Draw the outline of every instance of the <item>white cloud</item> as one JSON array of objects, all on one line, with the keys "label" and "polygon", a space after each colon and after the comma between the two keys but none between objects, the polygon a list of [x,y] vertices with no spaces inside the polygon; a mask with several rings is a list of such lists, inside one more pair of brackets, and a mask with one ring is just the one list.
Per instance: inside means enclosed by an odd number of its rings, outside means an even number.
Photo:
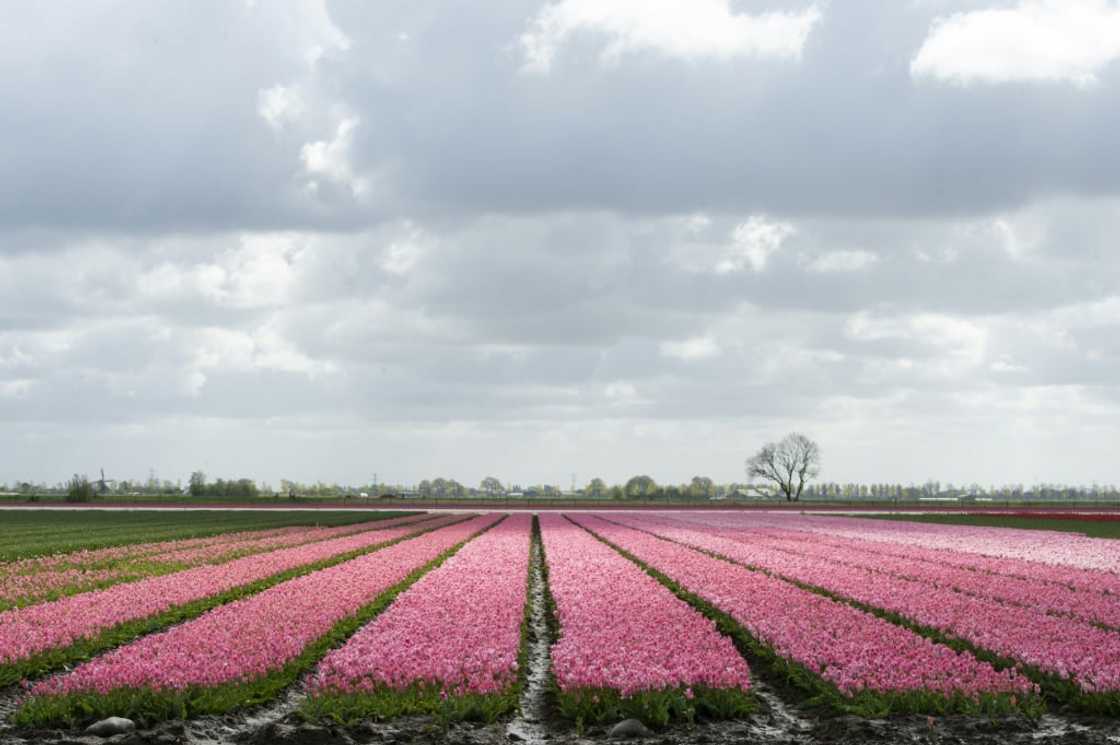
[{"label": "white cloud", "polygon": [[[338,368],[333,362],[315,360],[298,349],[271,324],[266,324],[251,332],[215,327],[200,330],[192,334],[192,373],[208,370],[227,370],[248,371],[262,369],[305,374],[310,377],[335,372]],[[205,376],[192,375],[191,380],[200,387],[205,381]]]},{"label": "white cloud", "polygon": [[[350,159],[353,133],[360,124],[359,117],[347,117],[338,124],[333,138],[329,141],[323,140],[306,143],[301,150],[301,159],[308,174],[314,177],[323,177],[337,184],[347,187],[355,197],[361,197],[367,193],[369,188],[368,180],[359,176],[354,172]],[[312,180],[308,184],[312,193],[318,193],[318,181]]]},{"label": "white cloud", "polygon": [[[864,311],[852,315],[845,324],[845,334],[849,339],[862,342],[891,341],[900,342],[916,350],[924,350],[933,354],[933,364],[925,366],[928,371],[943,375],[956,375],[983,363],[986,353],[989,333],[981,323],[963,318],[934,313],[920,313],[897,317],[876,316]],[[899,361],[897,357],[886,362],[893,367]],[[910,357],[904,357],[908,368]]]},{"label": "white cloud", "polygon": [[809,33],[823,15],[815,4],[797,12],[773,11],[754,15],[733,12],[729,0],[561,0],[545,7],[530,21],[530,28],[520,38],[527,69],[538,72],[548,72],[558,50],[578,31],[596,32],[606,35],[609,40],[601,55],[603,61],[612,62],[629,52],[654,51],[680,59],[712,58],[723,59],[747,56],[798,58]]},{"label": "white cloud", "polygon": [[280,130],[287,124],[299,118],[305,109],[303,100],[298,91],[293,86],[278,85],[259,91],[258,96],[258,113],[268,124],[273,130]]},{"label": "white cloud", "polygon": [[784,242],[797,231],[790,223],[768,221],[764,216],[754,215],[734,229],[732,244],[726,248],[722,257],[715,267],[715,271],[720,274],[742,271],[748,267],[755,272],[763,271],[770,256],[780,250]]},{"label": "white cloud", "polygon": [[1086,86],[1096,82],[1098,72],[1106,65],[1120,57],[1120,6],[1108,0],[1022,0],[1017,6],[957,13],[937,19],[910,66],[912,76],[962,84],[1034,81],[1060,81]]},{"label": "white cloud", "polygon": [[168,262],[162,263],[141,274],[136,283],[143,297],[159,301],[179,301],[200,298],[221,307],[244,309],[283,306],[291,297],[298,274],[294,264],[300,257],[301,241],[295,234],[252,233],[241,236],[238,248],[229,250],[206,262],[186,266]]},{"label": "white cloud", "polygon": [[879,256],[875,253],[864,250],[841,250],[824,253],[814,258],[808,265],[810,271],[823,273],[838,272],[855,272],[870,266],[878,262]]},{"label": "white cloud", "polygon": [[716,341],[712,337],[705,336],[687,339],[682,341],[664,341],[659,346],[661,355],[688,361],[710,358],[721,354],[722,350]]}]

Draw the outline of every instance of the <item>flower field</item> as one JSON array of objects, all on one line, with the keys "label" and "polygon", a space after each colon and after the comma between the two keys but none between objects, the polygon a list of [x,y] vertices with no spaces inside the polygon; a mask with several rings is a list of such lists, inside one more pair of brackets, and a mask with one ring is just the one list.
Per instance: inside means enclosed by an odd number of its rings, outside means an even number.
[{"label": "flower field", "polygon": [[726,716],[750,710],[750,675],[746,662],[738,655],[730,639],[719,634],[714,623],[676,597],[638,567],[563,517],[549,515],[540,517],[542,539],[547,560],[549,590],[554,600],[558,639],[552,648],[552,669],[559,692],[559,707],[572,718],[594,721],[628,715],[663,723],[674,717],[689,716],[694,708]]},{"label": "flower field", "polygon": [[[1040,714],[1050,707],[1120,717],[1120,545],[1075,534],[767,512],[670,512],[666,511],[412,516],[318,528],[282,527],[104,548],[0,563],[0,578],[35,577],[42,583],[18,597],[62,593],[0,612],[0,684],[23,683],[18,709],[8,720],[18,726],[76,726],[113,714],[145,722],[231,711],[288,697],[293,718],[347,724],[413,715],[488,721],[516,716],[535,659],[550,720],[581,728],[635,716],[653,728],[681,721],[754,717],[768,689],[790,702],[859,716]],[[100,570],[150,566],[150,574],[80,577]],[[528,655],[531,644],[543,639],[539,658]]]},{"label": "flower field", "polygon": [[996,583],[979,571],[963,577],[947,570],[954,579],[943,582],[909,579],[890,556],[853,563],[859,549],[800,547],[796,540],[775,548],[767,540],[733,528],[674,527],[672,517],[622,522],[767,572],[897,616],[901,620],[963,642],[981,654],[1037,670],[1048,693],[1094,711],[1120,714],[1120,634],[1085,620],[1047,611],[1054,594],[1075,594],[1083,607],[1104,618],[1117,610],[1117,596],[1061,589],[1037,582],[1038,599],[1031,599],[1027,591],[1013,602],[1005,597],[1015,593],[989,589]]},{"label": "flower field", "polygon": [[207,713],[222,711],[287,685],[316,655],[315,642],[326,639],[335,626],[346,619],[357,618],[382,595],[439,556],[501,518],[484,516],[438,529],[367,555],[281,583],[250,597],[215,608],[200,617],[159,634],[150,635],[82,665],[69,674],[44,680],[33,688],[23,714],[31,719],[66,720],[76,712],[136,711],[145,716],[166,716],[172,712]]},{"label": "flower field", "polygon": [[24,559],[0,565],[0,611],[103,587],[207,564],[220,563],[244,556],[341,537],[371,530],[397,526],[423,520],[424,516],[407,517],[322,528],[291,527],[262,531],[247,531],[202,538],[139,544]]},{"label": "flower field", "polygon": [[313,715],[352,720],[364,716],[381,717],[456,709],[458,715],[490,720],[517,707],[519,664],[530,562],[531,518],[525,514],[511,517],[470,543],[439,568],[419,580],[384,613],[323,660],[310,685],[310,701],[307,708]]},{"label": "flower field", "polygon": [[[867,713],[932,710],[997,711],[1012,706],[1011,701],[1029,698],[1035,691],[1035,685],[1013,671],[1000,672],[966,653],[959,653],[871,615],[758,572],[752,572],[651,535],[589,515],[579,516],[577,521],[732,618],[762,648],[785,663],[806,688],[833,694],[840,704]],[[657,526],[659,520],[627,517],[627,521],[645,527]]]},{"label": "flower field", "polygon": [[92,650],[113,646],[130,637],[188,617],[206,609],[207,599],[226,600],[223,596],[285,574],[369,550],[430,526],[433,521],[367,531],[353,535],[237,559],[223,564],[209,565],[84,593],[0,613],[0,684],[14,682],[30,673],[45,671],[85,657]]}]

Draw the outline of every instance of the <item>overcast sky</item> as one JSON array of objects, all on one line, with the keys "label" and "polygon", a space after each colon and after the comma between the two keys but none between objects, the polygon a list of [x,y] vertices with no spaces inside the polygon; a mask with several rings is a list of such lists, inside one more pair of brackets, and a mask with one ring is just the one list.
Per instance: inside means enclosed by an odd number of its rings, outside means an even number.
[{"label": "overcast sky", "polygon": [[486,474],[521,483],[620,480],[641,472],[671,483],[702,473],[722,481],[743,480],[743,459],[763,442],[799,429],[820,441],[828,481],[1120,482],[1120,4],[1113,0],[493,0],[483,3],[188,0],[89,3],[7,3],[0,32],[0,478],[54,480],[104,467],[110,477],[184,478],[197,467],[212,476],[406,482],[443,475],[474,485]]}]

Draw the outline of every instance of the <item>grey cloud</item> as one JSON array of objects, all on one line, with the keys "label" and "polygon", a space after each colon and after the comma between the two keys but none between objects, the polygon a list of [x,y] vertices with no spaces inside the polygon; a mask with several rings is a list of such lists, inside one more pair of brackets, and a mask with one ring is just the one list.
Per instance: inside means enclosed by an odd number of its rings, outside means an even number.
[{"label": "grey cloud", "polygon": [[[1079,425],[1116,437],[1120,265],[1112,240],[1119,227],[1116,65],[1088,89],[1055,83],[965,87],[911,80],[908,67],[934,16],[984,3],[829,3],[799,59],[676,59],[645,50],[604,65],[602,35],[578,32],[560,50],[548,75],[526,74],[516,40],[541,3],[513,0],[480,7],[411,3],[308,3],[299,11],[225,4],[23,9],[2,34],[0,94],[0,324],[0,479],[55,478],[102,461],[116,472],[191,470],[302,478],[413,480],[438,474],[566,483],[571,468],[616,479],[644,470],[665,481],[703,473],[739,480],[742,454],[761,439],[795,427],[817,433],[826,448],[830,478],[1026,480],[1040,453],[1058,448],[1053,479],[1107,478],[1099,463],[1075,452]],[[756,0],[737,9],[801,8],[803,3]],[[969,449],[991,456],[980,466],[953,459]],[[258,109],[268,90],[278,91],[267,120]]]}]

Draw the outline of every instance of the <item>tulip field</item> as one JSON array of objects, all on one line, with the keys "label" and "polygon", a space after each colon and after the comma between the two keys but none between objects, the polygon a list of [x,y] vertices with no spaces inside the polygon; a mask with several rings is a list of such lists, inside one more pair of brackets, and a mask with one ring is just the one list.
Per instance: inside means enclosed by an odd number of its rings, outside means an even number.
[{"label": "tulip field", "polygon": [[326,526],[237,526],[229,532],[91,547],[0,562],[0,685],[19,701],[8,720],[17,727],[78,726],[113,715],[148,723],[267,707],[284,698],[302,721],[351,724],[415,715],[489,722],[518,716],[528,687],[529,645],[543,643],[548,716],[555,726],[583,726],[634,717],[655,728],[678,722],[751,718],[764,704],[757,689],[777,690],[786,702],[818,711],[876,717],[910,714],[1037,717],[1050,709],[1120,717],[1120,542],[1069,533],[755,511],[564,512],[560,513],[413,514]]}]

